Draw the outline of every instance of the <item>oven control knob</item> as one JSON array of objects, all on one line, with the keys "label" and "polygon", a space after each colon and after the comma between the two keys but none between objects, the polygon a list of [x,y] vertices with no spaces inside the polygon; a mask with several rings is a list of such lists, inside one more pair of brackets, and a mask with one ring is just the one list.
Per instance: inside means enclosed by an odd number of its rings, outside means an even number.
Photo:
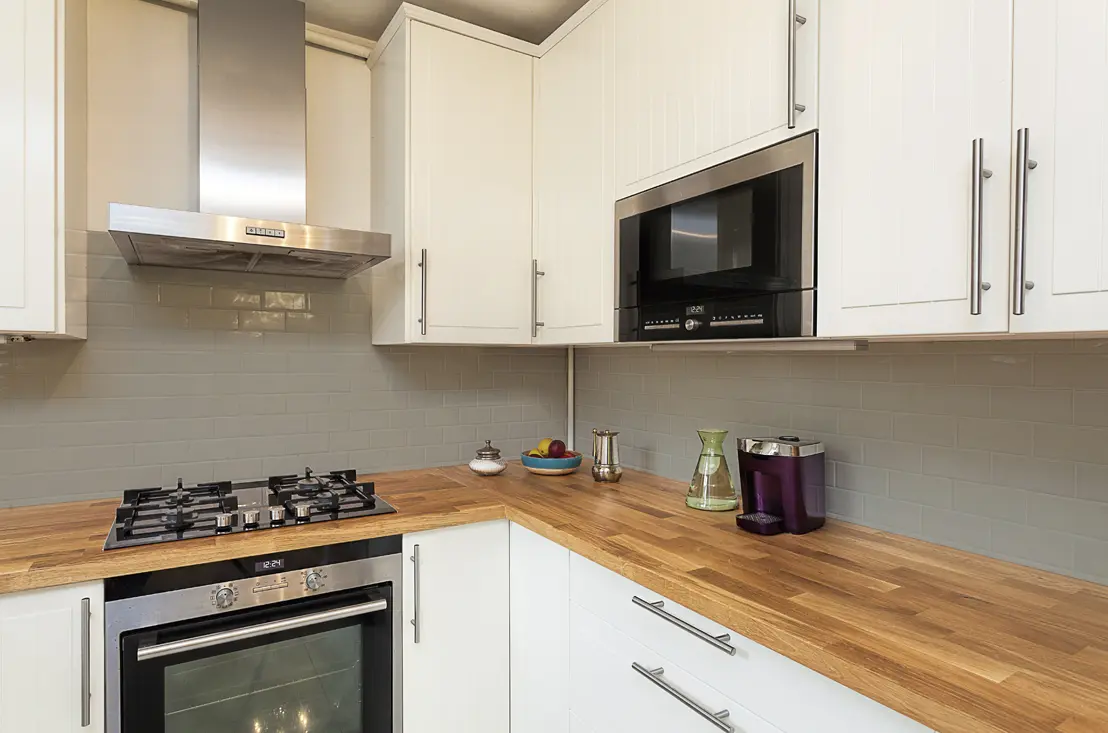
[{"label": "oven control knob", "polygon": [[684,325],[685,331],[696,331],[701,325],[701,320],[690,318],[685,321]]},{"label": "oven control knob", "polygon": [[323,582],[322,577],[318,572],[310,572],[305,579],[305,584],[308,589],[315,591],[322,587]]},{"label": "oven control knob", "polygon": [[218,609],[226,609],[232,606],[235,600],[234,595],[234,591],[230,588],[220,588],[215,595],[215,604]]}]

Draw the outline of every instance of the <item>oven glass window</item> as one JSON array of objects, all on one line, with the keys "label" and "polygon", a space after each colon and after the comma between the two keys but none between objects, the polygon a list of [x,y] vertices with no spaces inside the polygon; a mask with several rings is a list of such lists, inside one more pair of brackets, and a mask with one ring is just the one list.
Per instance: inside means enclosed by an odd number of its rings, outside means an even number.
[{"label": "oven glass window", "polygon": [[198,731],[257,733],[308,733],[314,731],[333,733],[362,733],[362,629],[356,625],[165,666],[165,733],[194,733]]},{"label": "oven glass window", "polygon": [[731,298],[747,294],[790,291],[802,288],[801,216],[803,183],[803,166],[794,166],[669,206],[649,211],[621,221],[621,246],[638,259],[633,264],[639,304],[658,304],[685,301],[698,302],[715,298]]}]

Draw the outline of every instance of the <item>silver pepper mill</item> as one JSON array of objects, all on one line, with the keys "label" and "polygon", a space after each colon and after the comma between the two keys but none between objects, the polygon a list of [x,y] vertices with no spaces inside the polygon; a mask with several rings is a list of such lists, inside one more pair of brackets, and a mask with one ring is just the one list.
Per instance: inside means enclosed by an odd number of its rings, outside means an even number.
[{"label": "silver pepper mill", "polygon": [[594,481],[615,483],[620,481],[623,472],[619,462],[618,442],[617,441],[618,431],[593,429],[593,454],[594,464],[592,468],[592,474]]}]

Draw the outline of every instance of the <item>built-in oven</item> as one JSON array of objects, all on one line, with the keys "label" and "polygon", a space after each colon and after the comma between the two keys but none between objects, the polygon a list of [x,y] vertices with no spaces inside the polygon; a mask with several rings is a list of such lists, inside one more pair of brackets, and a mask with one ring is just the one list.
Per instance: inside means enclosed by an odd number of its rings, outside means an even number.
[{"label": "built-in oven", "polygon": [[813,132],[618,201],[616,205],[617,231],[617,338],[620,342],[815,336],[816,288],[815,245],[817,133]]},{"label": "built-in oven", "polygon": [[107,733],[259,733],[398,733],[401,729],[400,537],[388,537],[114,578],[106,582]]}]

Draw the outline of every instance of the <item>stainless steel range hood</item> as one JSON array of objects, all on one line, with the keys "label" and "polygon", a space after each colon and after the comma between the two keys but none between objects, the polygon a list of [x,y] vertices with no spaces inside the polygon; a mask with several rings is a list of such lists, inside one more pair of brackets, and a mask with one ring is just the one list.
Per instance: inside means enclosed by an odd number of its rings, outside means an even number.
[{"label": "stainless steel range hood", "polygon": [[199,213],[116,203],[109,204],[109,232],[129,264],[336,278],[346,278],[390,257],[391,237],[387,234],[306,225],[306,109],[304,33],[305,12],[302,0],[201,0],[198,7]]}]

